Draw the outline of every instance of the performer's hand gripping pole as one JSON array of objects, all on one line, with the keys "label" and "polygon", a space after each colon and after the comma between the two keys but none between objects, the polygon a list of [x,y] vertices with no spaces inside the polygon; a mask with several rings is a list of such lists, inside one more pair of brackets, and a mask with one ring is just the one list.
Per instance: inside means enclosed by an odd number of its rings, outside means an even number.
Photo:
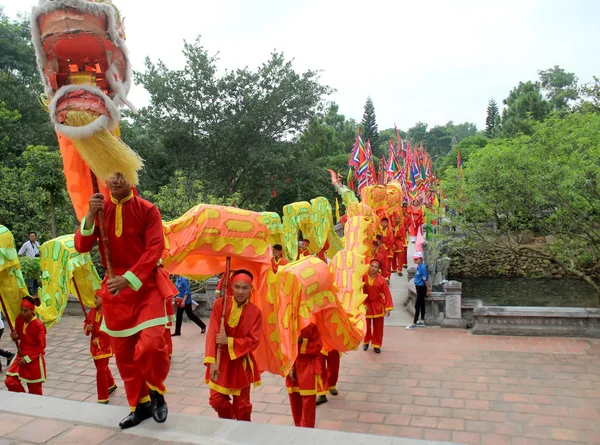
[{"label": "performer's hand gripping pole", "polygon": [[[223,307],[220,325],[220,333],[225,333],[225,322],[227,302],[229,297],[228,293],[229,283],[229,279],[231,263],[231,258],[227,256],[226,261],[226,268],[222,286],[221,290],[221,294],[223,299]],[[221,351],[222,349],[221,345],[217,345],[216,367],[218,371],[220,368]]]},{"label": "performer's hand gripping pole", "polygon": [[[3,297],[0,294],[0,302],[2,306],[2,309],[9,327],[11,333],[15,332],[12,322],[10,319]],[[19,357],[23,358],[20,347],[18,340],[13,340],[16,346]]]}]

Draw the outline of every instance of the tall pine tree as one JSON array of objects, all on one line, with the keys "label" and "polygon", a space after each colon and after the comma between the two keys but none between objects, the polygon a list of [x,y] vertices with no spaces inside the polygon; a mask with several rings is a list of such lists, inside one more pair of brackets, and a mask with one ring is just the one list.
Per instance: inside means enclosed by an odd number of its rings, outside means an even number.
[{"label": "tall pine tree", "polygon": [[379,137],[374,106],[372,100],[369,95],[365,104],[364,109],[363,117],[361,123],[361,136],[366,145],[367,140],[370,139],[371,143],[371,147],[378,147],[379,143],[378,142]]},{"label": "tall pine tree", "polygon": [[495,101],[492,97],[488,103],[486,122],[486,128],[485,133],[488,138],[494,138],[494,131],[497,119],[499,116],[499,111]]}]

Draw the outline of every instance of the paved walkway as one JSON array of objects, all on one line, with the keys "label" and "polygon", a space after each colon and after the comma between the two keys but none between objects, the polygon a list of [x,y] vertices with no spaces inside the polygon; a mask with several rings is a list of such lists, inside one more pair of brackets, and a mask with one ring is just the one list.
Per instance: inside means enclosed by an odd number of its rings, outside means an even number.
[{"label": "paved walkway", "polygon": [[[474,336],[467,331],[426,328],[407,331],[401,313],[390,318],[381,355],[359,350],[347,354],[343,357],[339,386],[340,394],[317,409],[317,428],[483,445],[492,444],[517,444],[600,443],[600,340],[581,339]],[[95,369],[89,354],[89,344],[81,329],[82,318],[66,317],[49,331],[47,352],[48,380],[44,387],[45,395],[79,401],[96,402]],[[203,355],[205,338],[194,324],[184,323],[182,337],[175,337],[171,371],[168,379],[170,412],[215,417],[215,413],[208,405],[208,389],[204,383]],[[252,392],[253,421],[272,424],[291,425],[292,421],[283,378],[264,373],[264,385]],[[119,388],[111,398],[111,404],[126,406],[122,382],[117,378]],[[403,278],[395,277],[392,284],[396,287]],[[5,337],[2,341],[4,348],[10,348]],[[113,361],[111,365],[116,376],[116,368]]]}]

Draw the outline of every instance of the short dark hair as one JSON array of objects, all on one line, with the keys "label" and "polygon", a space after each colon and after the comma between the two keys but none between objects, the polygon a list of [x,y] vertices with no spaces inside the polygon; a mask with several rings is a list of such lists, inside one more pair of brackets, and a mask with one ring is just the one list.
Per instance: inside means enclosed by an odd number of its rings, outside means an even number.
[{"label": "short dark hair", "polygon": [[377,240],[381,240],[383,239],[382,235],[378,234],[377,236],[376,234],[376,238]]},{"label": "short dark hair", "polygon": [[37,233],[34,231],[30,231],[28,235],[29,235],[33,234],[37,236]]},{"label": "short dark hair", "polygon": [[282,251],[283,249],[281,245],[279,244],[274,244],[273,247],[274,250]]},{"label": "short dark hair", "polygon": [[386,217],[383,217],[381,220],[381,222],[386,221],[390,222],[388,221],[390,220]]},{"label": "short dark hair", "polygon": [[239,269],[234,272],[231,278],[232,278],[232,281],[235,276],[236,276],[240,274],[245,274],[249,276],[253,279],[253,274],[247,270],[243,269]]}]

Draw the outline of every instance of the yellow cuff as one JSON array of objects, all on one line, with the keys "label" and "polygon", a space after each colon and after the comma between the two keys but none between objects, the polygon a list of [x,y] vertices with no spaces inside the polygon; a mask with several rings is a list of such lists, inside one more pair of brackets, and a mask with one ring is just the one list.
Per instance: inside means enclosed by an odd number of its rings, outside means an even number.
[{"label": "yellow cuff", "polygon": [[308,343],[308,339],[304,338],[302,338],[302,344],[300,350],[300,354],[306,354],[306,350]]},{"label": "yellow cuff", "polygon": [[137,291],[141,288],[143,284],[131,271],[128,271],[123,274],[123,277],[130,283],[130,287],[134,290]]},{"label": "yellow cuff", "polygon": [[392,307],[390,308],[385,308],[385,311],[391,311],[395,309]]},{"label": "yellow cuff", "polygon": [[24,358],[27,363],[31,363],[31,361],[32,361],[28,355],[26,356],[24,356]]},{"label": "yellow cuff", "polygon": [[231,360],[235,360],[237,357],[234,350],[234,338],[232,337],[228,337],[228,349],[229,355]]},{"label": "yellow cuff", "polygon": [[215,357],[205,357],[204,359],[204,363],[205,365],[210,364],[216,364],[216,360]]},{"label": "yellow cuff", "polygon": [[80,232],[82,236],[90,236],[94,234],[95,228],[95,221],[93,224],[91,228],[87,230],[85,229],[84,228],[86,222],[86,218],[85,216],[81,222],[80,231]]}]

